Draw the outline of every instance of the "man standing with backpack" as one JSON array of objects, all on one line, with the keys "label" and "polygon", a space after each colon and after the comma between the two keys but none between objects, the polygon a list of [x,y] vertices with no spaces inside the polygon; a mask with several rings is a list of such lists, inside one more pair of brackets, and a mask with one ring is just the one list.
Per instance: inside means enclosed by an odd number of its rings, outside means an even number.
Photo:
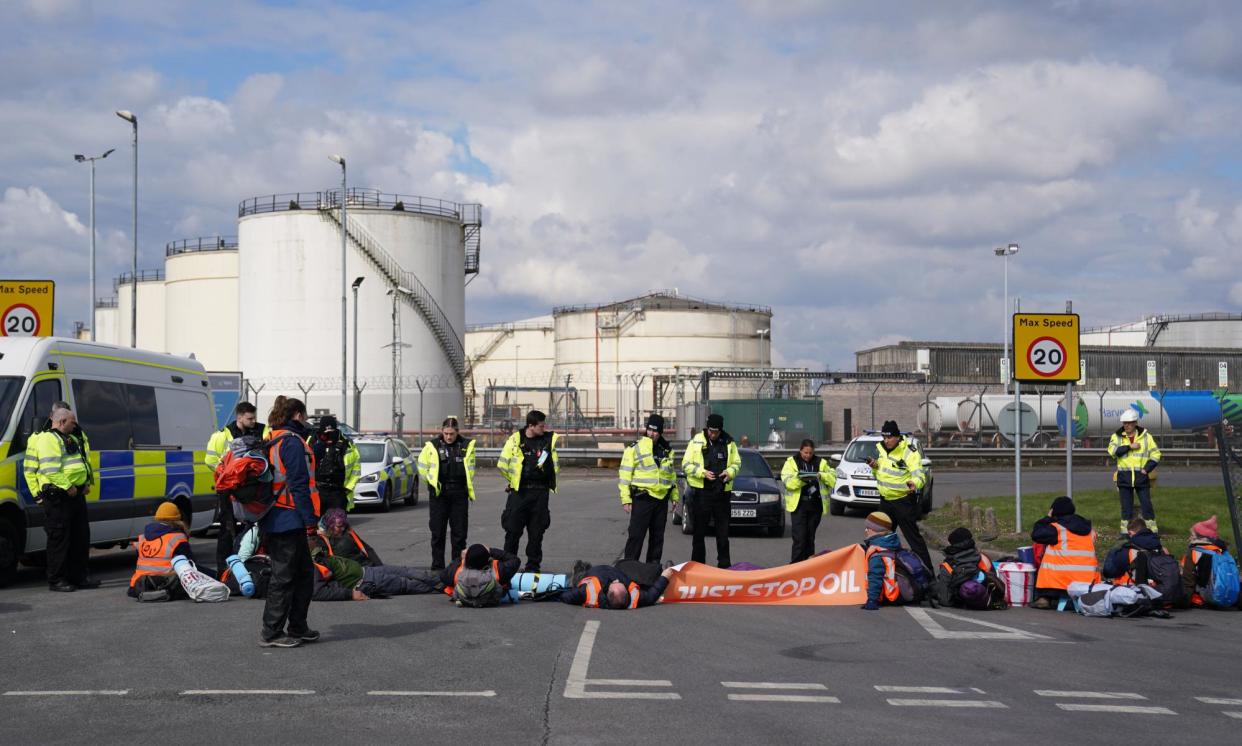
[{"label": "man standing with backpack", "polygon": [[[257,420],[257,408],[252,404],[242,400],[234,408],[235,419],[220,430],[213,433],[207,444],[204,462],[214,473],[235,439],[246,436],[260,439],[266,426]],[[219,494],[217,517],[219,524],[216,552],[216,567],[222,570],[227,567],[226,558],[235,552],[235,543],[238,532],[238,523],[235,518],[230,500],[227,494]]]},{"label": "man standing with backpack", "polygon": [[556,491],[559,468],[558,435],[546,429],[546,416],[538,410],[533,410],[527,414],[525,428],[515,432],[506,440],[496,465],[507,482],[507,502],[501,518],[501,524],[505,532],[504,552],[516,555],[524,531],[527,537],[525,572],[539,572],[542,560],[542,540],[551,520],[549,508],[550,494]]},{"label": "man standing with backpack", "polygon": [[1217,517],[1213,515],[1209,519],[1193,524],[1186,554],[1182,561],[1183,586],[1190,599],[1190,604],[1196,607],[1229,608],[1237,603],[1239,596],[1239,576],[1237,563],[1228,552],[1227,542],[1219,537]]},{"label": "man standing with backpack", "polygon": [[356,446],[340,432],[338,419],[331,415],[324,415],[319,420],[318,432],[313,443],[316,467],[316,482],[319,489],[322,511],[337,508],[348,510],[353,508],[353,489],[360,477],[360,455]]}]

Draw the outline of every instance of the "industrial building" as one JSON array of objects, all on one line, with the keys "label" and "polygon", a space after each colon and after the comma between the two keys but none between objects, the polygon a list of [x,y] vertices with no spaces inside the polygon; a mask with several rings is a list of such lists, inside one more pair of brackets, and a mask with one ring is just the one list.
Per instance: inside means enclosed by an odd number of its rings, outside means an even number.
[{"label": "industrial building", "polygon": [[[248,397],[263,410],[279,394],[303,397],[310,409],[341,414],[341,383],[349,390],[346,418],[372,431],[416,425],[434,429],[446,414],[462,414],[466,359],[463,344],[465,278],[479,271],[482,206],[352,187],[345,195],[339,190],[271,195],[243,200],[239,205],[237,236],[177,241],[167,245],[164,268],[138,273],[138,347],[194,355],[211,371],[242,371],[248,385]],[[129,345],[133,277],[124,274],[115,281],[116,297],[96,301],[94,324],[98,341]],[[341,381],[341,272],[354,288],[346,321],[348,373]],[[342,200],[345,207],[346,256],[342,267]]]}]

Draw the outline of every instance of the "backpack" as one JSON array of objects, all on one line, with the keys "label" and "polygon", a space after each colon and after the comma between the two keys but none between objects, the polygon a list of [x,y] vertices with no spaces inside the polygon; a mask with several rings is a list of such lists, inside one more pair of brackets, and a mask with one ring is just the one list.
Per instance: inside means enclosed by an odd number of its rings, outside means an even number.
[{"label": "backpack", "polygon": [[1180,567],[1176,559],[1169,555],[1139,549],[1134,564],[1134,579],[1137,584],[1146,584],[1160,592],[1162,601],[1167,604],[1180,605],[1185,602],[1185,591],[1182,582]]},{"label": "backpack", "polygon": [[1199,589],[1200,594],[1208,605],[1218,608],[1227,608],[1235,605],[1239,598],[1239,573],[1237,564],[1233,557],[1226,552],[1220,552],[1204,547],[1198,547],[1199,552],[1211,555],[1211,571],[1208,586]]},{"label": "backpack", "polygon": [[475,608],[494,607],[500,605],[504,590],[499,581],[490,568],[483,570],[462,567],[455,578],[453,591],[451,598],[455,605]]},{"label": "backpack", "polygon": [[263,441],[259,436],[247,435],[235,438],[217,466],[215,477],[217,493],[230,498],[236,520],[249,523],[256,523],[268,513],[278,496],[272,491],[271,451],[284,437],[294,437],[286,432],[269,441]]},{"label": "backpack", "polygon": [[930,574],[917,555],[906,549],[897,550],[882,550],[879,554],[890,557],[895,561],[895,574],[902,603],[908,603],[919,604],[927,596],[932,584]]},{"label": "backpack", "polygon": [[345,459],[351,445],[343,437],[333,441],[325,441],[323,457],[316,460],[316,472],[315,476],[317,483],[330,486],[342,486],[346,478]]},{"label": "backpack", "polygon": [[[1079,614],[1086,616],[1105,618],[1115,616],[1122,618],[1135,618],[1147,616],[1168,616],[1166,612],[1159,610],[1161,594],[1154,588],[1144,585],[1125,585],[1119,586],[1095,583],[1090,584],[1082,583],[1086,588],[1075,588],[1079,583],[1072,583],[1068,591]],[[1086,592],[1076,593],[1082,589]]]}]

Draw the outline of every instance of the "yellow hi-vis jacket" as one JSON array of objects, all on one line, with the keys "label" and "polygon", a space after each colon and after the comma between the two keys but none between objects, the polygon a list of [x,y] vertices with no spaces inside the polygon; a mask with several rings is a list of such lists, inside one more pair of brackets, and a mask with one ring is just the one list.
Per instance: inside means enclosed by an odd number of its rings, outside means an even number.
[{"label": "yellow hi-vis jacket", "polygon": [[663,459],[657,462],[654,452],[655,444],[650,437],[644,435],[625,448],[618,472],[620,498],[623,505],[632,503],[632,490],[640,490],[657,499],[670,498],[673,503],[678,501],[675,467],[675,451],[670,447]]},{"label": "yellow hi-vis jacket", "polygon": [[[1143,481],[1139,470],[1146,469],[1150,473],[1158,464],[1162,455],[1149,431],[1141,427],[1137,427],[1133,443],[1123,430],[1118,430],[1111,436],[1107,449],[1108,455],[1117,461],[1117,472],[1113,479],[1121,486],[1133,486]],[[1117,449],[1122,446],[1129,446],[1129,450],[1121,455],[1117,455]]]},{"label": "yellow hi-vis jacket", "polygon": [[884,500],[894,500],[899,499],[910,493],[911,489],[907,486],[907,482],[912,482],[916,491],[925,485],[926,480],[919,453],[911,447],[908,439],[904,437],[891,452],[885,450],[882,443],[877,445],[876,460],[877,464],[873,469],[880,495]]},{"label": "yellow hi-vis jacket", "polygon": [[[497,462],[497,467],[506,480],[510,488],[515,491],[520,489],[523,462],[524,458],[521,448],[523,430],[517,430],[506,441]],[[554,476],[559,476],[559,456],[557,450],[560,437],[556,432],[546,433],[551,436],[550,455],[553,465]],[[554,484],[551,492],[557,492]]]},{"label": "yellow hi-vis jacket", "polygon": [[[425,444],[418,457],[417,467],[419,474],[430,490],[439,493],[441,489],[439,480],[440,460],[439,445],[443,439],[438,437]],[[463,463],[469,500],[475,500],[474,479],[476,465],[475,440],[459,436],[459,441],[463,443]]]},{"label": "yellow hi-vis jacket", "polygon": [[[85,436],[80,439],[72,435],[64,436],[57,432],[49,430],[30,435],[24,457],[23,473],[31,494],[38,496],[44,484],[51,484],[62,489],[85,486],[93,484],[93,476],[89,461],[89,446]],[[74,447],[70,449],[66,443],[72,443]]]},{"label": "yellow hi-vis jacket", "polygon": [[[699,432],[691,440],[688,445],[682,461],[682,468],[686,476],[689,486],[699,489],[704,487],[703,471],[705,470],[703,453],[708,444],[705,432]],[[735,441],[730,437],[727,443],[727,456],[724,486],[727,490],[729,485],[740,471],[741,459]],[[719,437],[727,437],[723,431]]]},{"label": "yellow hi-vis jacket", "polygon": [[[784,501],[787,512],[794,512],[798,507],[803,489],[808,483],[799,476],[800,472],[799,459],[791,456],[785,462],[781,471],[781,482],[785,489],[785,496]],[[818,467],[818,480],[820,484],[820,494],[824,514],[828,513],[829,498],[836,483],[835,469],[829,465],[828,460],[822,457],[816,456],[819,462]]]}]

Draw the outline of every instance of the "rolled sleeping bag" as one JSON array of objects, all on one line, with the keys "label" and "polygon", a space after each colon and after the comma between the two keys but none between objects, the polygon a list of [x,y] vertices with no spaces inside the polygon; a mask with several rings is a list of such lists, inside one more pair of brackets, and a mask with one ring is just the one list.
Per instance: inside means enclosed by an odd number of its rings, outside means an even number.
[{"label": "rolled sleeping bag", "polygon": [[225,560],[235,579],[242,594],[247,597],[253,597],[255,590],[255,586],[249,571],[239,556],[235,554],[230,556]]},{"label": "rolled sleeping bag", "polygon": [[513,576],[508,594],[508,602],[515,603],[519,600],[520,594],[525,592],[544,593],[552,590],[568,588],[568,576],[564,574],[544,573],[518,573]]}]

